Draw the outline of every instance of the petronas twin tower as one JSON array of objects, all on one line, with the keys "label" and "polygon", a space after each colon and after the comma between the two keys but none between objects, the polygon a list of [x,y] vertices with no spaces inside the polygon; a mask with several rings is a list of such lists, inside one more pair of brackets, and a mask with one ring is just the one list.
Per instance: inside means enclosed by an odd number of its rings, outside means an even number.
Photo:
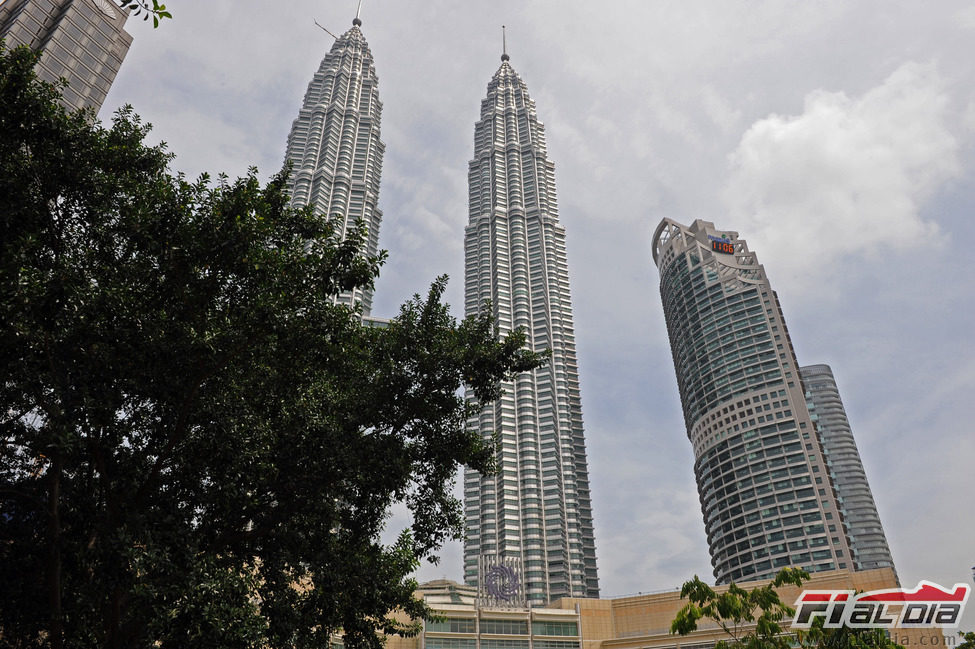
[{"label": "petronas twin tower", "polygon": [[477,583],[479,555],[519,558],[523,563],[528,603],[538,606],[560,596],[598,597],[595,548],[564,231],[558,219],[553,163],[547,158],[544,131],[524,82],[511,67],[506,53],[488,88],[475,129],[474,158],[469,165],[469,223],[465,232],[465,309],[468,314],[477,313],[489,303],[502,333],[523,328],[533,351],[551,350],[551,359],[548,365],[506,383],[503,397],[482,410],[475,424],[486,437],[501,433],[497,473],[486,477],[470,470],[465,476],[466,531],[465,554],[465,582]]},{"label": "petronas twin tower", "polygon": [[[485,476],[469,470],[464,477],[466,524],[463,577],[468,584],[481,585],[485,565],[506,566],[520,601],[536,607],[563,596],[598,597],[595,547],[564,232],[558,216],[553,163],[547,158],[544,131],[526,87],[503,54],[501,66],[490,81],[475,130],[474,157],[469,166],[469,223],[465,232],[465,313],[474,315],[490,305],[502,333],[523,329],[533,350],[551,350],[551,362],[506,384],[503,398],[483,408],[471,424],[487,439],[499,439],[496,474]],[[381,215],[377,205],[384,144],[379,140],[381,108],[373,59],[356,18],[351,29],[336,40],[308,87],[302,107],[289,135],[286,158],[292,165],[291,192],[293,205],[313,205],[317,214],[335,219],[343,233],[360,221],[368,227],[366,254],[376,253]],[[372,293],[360,291],[337,297],[338,302],[361,305],[364,316],[371,310]]]},{"label": "petronas twin tower", "polygon": [[[316,215],[336,219],[339,234],[343,236],[360,221],[369,229],[364,254],[375,255],[378,251],[378,237],[382,214],[377,206],[382,162],[385,146],[380,139],[381,104],[378,94],[378,81],[371,52],[360,29],[361,21],[356,18],[351,29],[337,39],[308,86],[301,109],[288,137],[286,159],[292,166],[290,194],[292,206],[313,205]],[[370,290],[356,289],[336,298],[346,304],[361,303],[363,315],[370,315],[373,294]]]}]

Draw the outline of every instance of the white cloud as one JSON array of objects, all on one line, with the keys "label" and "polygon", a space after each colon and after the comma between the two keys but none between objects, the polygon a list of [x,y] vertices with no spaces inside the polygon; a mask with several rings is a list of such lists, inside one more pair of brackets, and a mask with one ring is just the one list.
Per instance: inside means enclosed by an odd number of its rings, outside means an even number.
[{"label": "white cloud", "polygon": [[732,106],[725,97],[721,96],[711,85],[702,87],[700,92],[702,104],[707,115],[718,128],[723,132],[729,131],[738,125],[740,119],[742,114],[741,110]]},{"label": "white cloud", "polygon": [[946,115],[949,101],[944,83],[935,65],[909,62],[897,69],[883,83],[855,99],[841,92],[814,91],[806,96],[803,114],[795,116],[772,115],[753,124],[744,134],[736,151],[730,156],[731,176],[724,196],[734,216],[729,221],[739,224],[765,264],[775,268],[775,276],[801,283],[810,270],[817,269],[817,283],[833,262],[894,247],[898,249],[933,246],[940,240],[938,225],[922,216],[920,208],[926,198],[944,182],[960,174],[957,153],[960,144],[950,130]]},{"label": "white cloud", "polygon": [[963,125],[969,134],[975,133],[975,96],[973,96],[968,101],[963,118]]},{"label": "white cloud", "polygon": [[[613,517],[612,524],[597,530],[597,553],[600,563],[603,596],[611,597],[643,592],[677,588],[696,573],[706,580],[712,579],[697,494],[682,484],[676,486],[639,488],[639,499],[621,508],[620,515]],[[638,486],[646,479],[634,481]]]},{"label": "white cloud", "polygon": [[957,26],[963,29],[970,30],[975,30],[975,5],[964,8],[957,12],[954,19]]}]

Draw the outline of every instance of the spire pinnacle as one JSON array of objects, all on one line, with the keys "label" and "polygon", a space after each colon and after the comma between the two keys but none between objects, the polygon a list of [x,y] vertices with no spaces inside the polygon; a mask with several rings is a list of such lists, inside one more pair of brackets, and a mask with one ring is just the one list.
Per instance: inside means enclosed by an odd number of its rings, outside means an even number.
[{"label": "spire pinnacle", "polygon": [[510,60],[510,58],[506,50],[506,38],[505,25],[502,25],[502,30],[503,52],[501,58],[502,62]]},{"label": "spire pinnacle", "polygon": [[361,8],[362,0],[359,0],[358,2],[356,14],[355,18],[353,20],[353,26],[361,26],[362,22],[359,16]]}]

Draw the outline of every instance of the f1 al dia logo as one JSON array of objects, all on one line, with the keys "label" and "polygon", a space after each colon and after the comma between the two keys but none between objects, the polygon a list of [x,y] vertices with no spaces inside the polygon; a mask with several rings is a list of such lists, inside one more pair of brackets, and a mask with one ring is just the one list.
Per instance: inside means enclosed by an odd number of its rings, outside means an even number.
[{"label": "f1 al dia logo", "polygon": [[810,628],[816,618],[822,618],[824,628],[835,628],[846,627],[855,629],[900,627],[905,628],[951,628],[958,627],[971,590],[970,586],[958,583],[950,591],[937,584],[921,580],[914,590],[898,589],[878,590],[857,594],[852,590],[816,590],[804,591],[796,601],[796,614],[792,623],[793,628]]}]

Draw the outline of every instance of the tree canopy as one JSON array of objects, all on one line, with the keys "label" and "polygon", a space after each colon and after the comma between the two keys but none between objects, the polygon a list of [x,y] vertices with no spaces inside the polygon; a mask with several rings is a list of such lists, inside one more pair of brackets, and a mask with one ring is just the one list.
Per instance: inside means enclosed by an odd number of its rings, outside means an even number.
[{"label": "tree canopy", "polygon": [[[377,631],[409,633],[417,628],[389,616],[395,609],[422,616],[409,574],[446,539],[461,535],[462,510],[450,490],[459,464],[491,471],[495,449],[464,425],[474,406],[458,394],[462,384],[482,403],[498,397],[500,380],[543,363],[518,333],[501,338],[489,316],[455,321],[442,299],[446,278],[406,303],[387,328],[364,327],[356,310],[334,303],[337,292],[372,283],[384,258],[362,254],[364,230],[339,234],[331,221],[287,206],[285,173],[262,185],[255,172],[235,181],[190,180],[169,171],[172,154],[143,142],[149,128],[127,107],[105,128],[88,112],[67,113],[59,106],[57,87],[37,81],[32,70],[37,56],[22,48],[0,52],[0,437],[0,640],[9,647],[327,647],[331,633],[342,629],[347,646],[378,647]],[[395,502],[407,503],[415,522],[391,547],[382,545],[379,535]]]},{"label": "tree canopy", "polygon": [[793,614],[794,610],[782,602],[775,589],[786,584],[801,585],[809,574],[797,568],[788,568],[780,571],[771,583],[747,590],[731,582],[725,592],[719,593],[696,577],[684,584],[681,591],[681,598],[690,600],[678,613],[672,623],[671,633],[686,635],[698,629],[698,621],[704,619],[716,624],[728,635],[729,640],[716,643],[716,649],[790,649],[791,643],[783,634],[782,619]]},{"label": "tree canopy", "polygon": [[716,649],[837,649],[901,649],[882,628],[853,629],[847,628],[823,628],[823,617],[816,617],[810,630],[793,630],[794,638],[782,622],[791,620],[796,611],[782,600],[776,589],[786,585],[800,587],[809,577],[809,573],[797,568],[783,568],[769,584],[746,589],[732,582],[723,593],[718,593],[696,576],[682,586],[681,597],[689,600],[672,622],[671,633],[685,635],[697,630],[699,621],[706,620],[722,629],[729,639],[716,642]]}]

